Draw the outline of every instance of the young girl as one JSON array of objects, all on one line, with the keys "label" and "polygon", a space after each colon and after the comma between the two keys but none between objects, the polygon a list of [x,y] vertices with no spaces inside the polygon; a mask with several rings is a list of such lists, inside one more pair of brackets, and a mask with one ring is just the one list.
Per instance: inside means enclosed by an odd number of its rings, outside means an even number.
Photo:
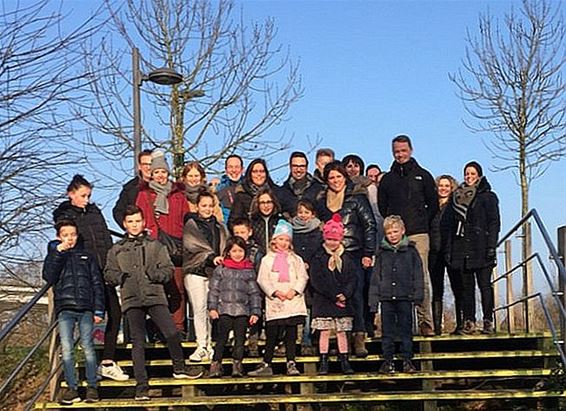
[{"label": "young girl", "polygon": [[211,343],[211,329],[207,309],[207,301],[209,286],[209,277],[211,277],[215,267],[222,262],[221,252],[224,248],[227,235],[224,226],[217,221],[213,214],[215,205],[213,194],[205,190],[200,192],[197,198],[197,213],[187,215],[183,233],[183,243],[184,247],[183,264],[184,282],[189,298],[193,312],[193,318],[197,344],[197,348],[189,358],[192,361],[198,362],[204,360],[208,360],[212,352]]},{"label": "young girl", "polygon": [[263,361],[256,370],[250,372],[248,376],[269,376],[274,374],[271,365],[275,348],[280,336],[284,334],[286,350],[287,368],[287,375],[300,375],[295,362],[297,330],[297,326],[303,323],[307,312],[303,293],[307,283],[308,279],[304,262],[292,249],[292,226],[284,220],[280,220],[277,224],[271,243],[271,249],[262,260],[258,276],[258,282],[266,296],[266,343]]},{"label": "young girl", "polygon": [[319,331],[319,345],[320,359],[319,374],[323,375],[328,373],[329,336],[332,329],[336,332],[341,369],[344,374],[350,374],[354,372],[348,361],[348,342],[346,333],[352,330],[354,312],[351,301],[356,285],[355,267],[351,255],[346,252],[342,242],[344,235],[344,227],[339,214],[335,214],[323,227],[323,233],[324,243],[312,260],[310,281],[313,291],[312,317],[312,329]]},{"label": "young girl", "polygon": [[256,274],[252,263],[248,258],[245,241],[240,237],[233,237],[228,239],[224,253],[223,263],[216,268],[209,284],[208,305],[209,315],[212,320],[218,320],[217,327],[217,337],[213,360],[211,364],[209,375],[212,378],[223,376],[222,361],[224,348],[230,331],[234,330],[234,342],[232,352],[233,362],[232,377],[242,377],[244,373],[242,362],[244,351],[245,334],[248,325],[254,325],[258,320],[261,314],[261,294],[256,281]]}]

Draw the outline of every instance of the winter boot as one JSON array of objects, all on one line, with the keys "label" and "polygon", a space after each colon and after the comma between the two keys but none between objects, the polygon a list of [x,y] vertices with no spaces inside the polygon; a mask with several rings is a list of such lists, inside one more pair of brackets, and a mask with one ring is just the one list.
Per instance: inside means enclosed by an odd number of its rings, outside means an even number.
[{"label": "winter boot", "polygon": [[433,301],[432,312],[433,318],[434,334],[438,336],[442,334],[443,305],[442,301]]},{"label": "winter boot", "polygon": [[363,358],[367,357],[369,353],[365,345],[365,334],[362,332],[357,332],[353,334],[354,340],[354,354],[356,357]]},{"label": "winter boot", "polygon": [[354,374],[354,371],[351,366],[348,360],[348,354],[340,354],[339,357],[341,369],[343,373],[344,374],[349,375]]},{"label": "winter boot", "polygon": [[327,375],[329,371],[328,354],[321,354],[320,357],[320,361],[319,366],[318,375]]}]

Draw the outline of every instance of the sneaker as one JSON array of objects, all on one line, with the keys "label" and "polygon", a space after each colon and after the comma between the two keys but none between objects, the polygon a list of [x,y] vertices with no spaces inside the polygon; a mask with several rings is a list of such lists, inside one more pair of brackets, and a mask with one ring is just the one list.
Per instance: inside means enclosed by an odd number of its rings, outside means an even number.
[{"label": "sneaker", "polygon": [[193,366],[188,367],[184,365],[174,368],[173,373],[173,378],[178,379],[197,379],[201,377],[204,373],[203,368],[201,367],[191,367]]},{"label": "sneaker", "polygon": [[150,400],[149,391],[149,387],[146,385],[137,385],[135,391],[135,398],[133,398],[137,401],[146,401]]},{"label": "sneaker", "polygon": [[464,326],[461,332],[464,335],[470,335],[475,333],[475,322],[471,320],[466,320],[464,324]]},{"label": "sneaker", "polygon": [[490,335],[495,333],[493,322],[489,320],[484,320],[484,324],[482,332],[482,334],[486,334]]},{"label": "sneaker", "polygon": [[97,370],[97,374],[102,377],[111,379],[117,381],[125,381],[129,379],[129,375],[123,372],[119,365],[113,361],[112,363],[107,365],[105,364],[100,364]]},{"label": "sneaker", "polygon": [[82,401],[76,389],[69,388],[65,388],[62,392],[60,398],[59,403],[63,405],[71,405],[75,403]]},{"label": "sneaker", "polygon": [[94,403],[99,401],[100,400],[97,388],[93,387],[87,387],[86,392],[85,400],[83,400],[87,403]]},{"label": "sneaker", "polygon": [[207,361],[210,359],[210,355],[209,350],[205,347],[199,347],[190,355],[189,360],[195,362]]},{"label": "sneaker", "polygon": [[382,364],[379,369],[379,373],[382,374],[394,374],[395,372],[395,368],[394,364],[392,360],[385,360]]},{"label": "sneaker", "polygon": [[274,356],[277,357],[285,357],[286,355],[286,349],[285,345],[281,344],[277,346],[274,351]]},{"label": "sneaker", "polygon": [[403,360],[403,372],[408,373],[413,373],[417,371],[415,366],[414,365],[411,360],[407,359]]},{"label": "sneaker", "polygon": [[286,369],[287,371],[286,372],[288,376],[297,376],[301,374],[299,370],[297,369],[295,361],[287,361]]},{"label": "sneaker", "polygon": [[273,372],[272,367],[268,364],[264,362],[262,362],[256,369],[248,373],[248,376],[254,377],[267,376],[272,376]]},{"label": "sneaker", "polygon": [[234,360],[233,363],[231,376],[235,378],[240,378],[245,376],[245,372],[241,361],[239,360]]}]

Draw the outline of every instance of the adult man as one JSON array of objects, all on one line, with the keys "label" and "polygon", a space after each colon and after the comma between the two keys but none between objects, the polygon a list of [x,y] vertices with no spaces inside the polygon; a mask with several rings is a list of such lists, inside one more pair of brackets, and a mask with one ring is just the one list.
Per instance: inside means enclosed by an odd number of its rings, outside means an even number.
[{"label": "adult man", "polygon": [[139,186],[142,181],[149,182],[151,178],[151,158],[152,150],[142,150],[138,156],[138,175],[130,180],[125,184],[123,186],[118,199],[112,211],[114,219],[121,228],[124,220],[125,211],[127,207],[136,203],[136,199],[139,191]]},{"label": "adult man", "polygon": [[280,203],[282,213],[290,217],[295,215],[298,201],[303,200],[307,200],[314,202],[318,194],[323,188],[322,184],[316,181],[312,175],[308,171],[308,161],[306,153],[297,151],[292,153],[289,160],[290,174],[288,178],[283,184],[277,194],[278,199]]},{"label": "adult man", "polygon": [[410,138],[405,135],[399,135],[392,140],[392,148],[394,159],[390,172],[383,177],[379,186],[378,199],[379,211],[384,218],[390,215],[400,215],[406,226],[406,233],[411,241],[413,241],[422,260],[425,282],[424,298],[422,304],[417,306],[417,318],[421,335],[434,336],[432,325],[430,291],[430,278],[428,274],[429,232],[430,224],[438,210],[438,202],[434,180],[431,174],[420,166],[412,156],[412,146]]},{"label": "adult man", "polygon": [[229,217],[231,208],[234,201],[234,192],[236,187],[241,181],[244,168],[242,159],[239,155],[231,154],[226,158],[225,165],[225,172],[222,176],[219,183],[216,188],[217,192],[217,196],[221,205],[223,216],[223,221],[227,222]]},{"label": "adult man", "polygon": [[316,168],[313,174],[314,179],[323,186],[325,184],[323,176],[324,172],[324,168],[328,163],[333,162],[335,158],[335,154],[333,150],[329,148],[322,148],[317,150],[315,158],[315,164]]}]

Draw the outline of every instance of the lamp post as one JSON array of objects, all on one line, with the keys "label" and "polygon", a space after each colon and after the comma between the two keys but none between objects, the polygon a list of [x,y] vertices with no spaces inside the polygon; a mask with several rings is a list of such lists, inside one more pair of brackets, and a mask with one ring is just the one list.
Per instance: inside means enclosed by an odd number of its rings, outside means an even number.
[{"label": "lamp post", "polygon": [[137,175],[138,169],[137,159],[141,149],[141,113],[140,92],[143,81],[150,81],[157,84],[164,85],[173,85],[178,84],[183,81],[183,76],[172,69],[168,68],[162,68],[151,71],[147,76],[141,72],[139,63],[140,57],[138,48],[134,47],[132,51],[133,90],[133,111],[134,133],[133,143],[134,151],[134,175]]}]

